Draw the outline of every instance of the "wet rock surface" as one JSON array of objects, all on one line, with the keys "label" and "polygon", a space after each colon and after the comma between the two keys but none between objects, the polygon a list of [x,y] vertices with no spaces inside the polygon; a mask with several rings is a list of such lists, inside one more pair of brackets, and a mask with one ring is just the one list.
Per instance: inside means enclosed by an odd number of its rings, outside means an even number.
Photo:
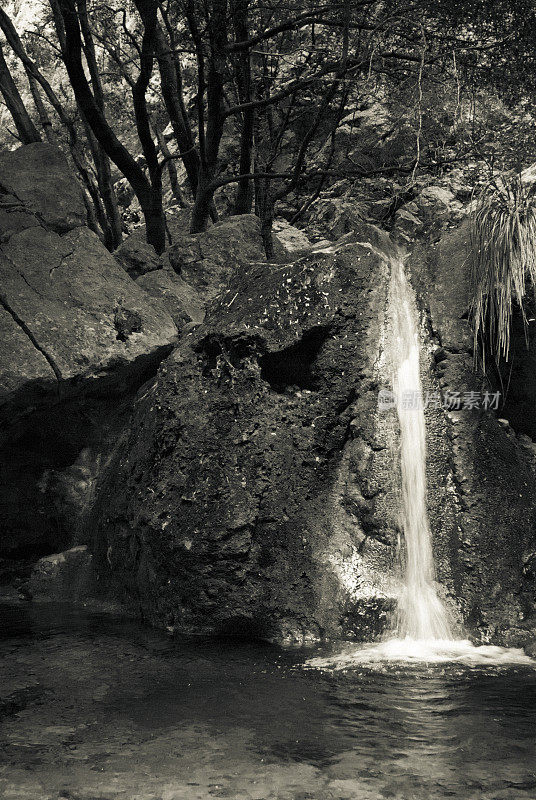
[{"label": "wet rock surface", "polygon": [[[386,299],[385,252],[389,242],[375,228],[362,229],[358,244],[349,238],[330,250],[313,254],[290,265],[250,264],[236,269],[226,291],[210,309],[205,323],[186,336],[161,368],[155,381],[138,399],[134,419],[100,484],[93,525],[100,577],[152,622],[176,630],[241,632],[301,641],[342,630],[349,604],[359,599],[360,565],[369,550],[393,551],[377,534],[380,523],[373,520],[376,489],[354,486],[353,507],[348,497],[349,473],[362,471],[364,482],[374,460],[375,368]],[[386,615],[370,586],[362,590],[362,602],[377,606],[379,618]],[[345,502],[351,516],[344,530],[337,527],[334,517],[346,515]],[[355,438],[357,451],[343,457],[345,446]],[[359,519],[371,518],[366,534],[359,528]]]},{"label": "wet rock surface", "polygon": [[[256,216],[229,218],[192,237],[182,217],[174,221],[172,245],[162,258],[153,256],[137,231],[114,258],[86,227],[82,197],[62,158],[48,144],[0,156],[0,328],[5,346],[0,352],[2,438],[0,496],[3,531],[0,556],[14,560],[18,591],[31,594],[30,560],[90,545],[101,592],[153,623],[177,631],[238,633],[299,642],[340,635],[370,641],[389,625],[398,589],[399,488],[396,413],[378,409],[378,393],[392,384],[385,346],[391,332],[386,311],[391,241],[380,229],[363,222],[363,209],[350,198],[326,198],[314,210],[318,234],[342,239],[311,244],[303,233],[283,222],[275,225],[277,263],[266,263]],[[428,407],[427,411],[429,507],[438,575],[445,598],[477,638],[518,645],[534,639],[536,587],[536,507],[533,342],[527,353],[519,324],[513,336],[514,358],[507,401],[500,409]],[[480,397],[501,387],[474,372],[469,324],[469,231],[464,215],[465,188],[452,181],[421,189],[393,215],[393,237],[411,252],[408,265],[422,310],[422,378],[425,392]],[[41,581],[41,597],[68,599],[75,582]],[[49,180],[40,174],[36,189],[26,172],[46,157]],[[158,364],[178,345],[155,376]]]},{"label": "wet rock surface", "polygon": [[29,597],[33,600],[41,600],[61,602],[69,602],[73,604],[82,603],[94,594],[93,583],[94,579],[91,554],[86,545],[81,545],[60,553],[56,553],[45,557],[36,562],[32,570],[28,586]]},{"label": "wet rock surface", "polygon": [[[530,554],[536,550],[536,473],[532,441],[523,441],[510,426],[502,421],[504,387],[494,385],[493,373],[487,378],[473,368],[472,336],[468,325],[470,254],[468,221],[446,230],[436,244],[422,243],[416,247],[409,260],[409,267],[429,317],[431,356],[430,386],[452,397],[452,409],[433,422],[434,411],[428,413],[429,437],[440,429],[448,438],[448,459],[444,464],[449,480],[442,493],[430,490],[430,498],[445,498],[431,515],[437,540],[441,542],[440,571],[450,574],[449,582],[451,593],[461,609],[464,623],[481,639],[509,645],[522,644],[530,639],[535,625],[536,578],[530,566]],[[437,452],[437,439],[429,442],[429,466],[433,470]],[[500,392],[496,409],[494,399],[496,390]]]}]

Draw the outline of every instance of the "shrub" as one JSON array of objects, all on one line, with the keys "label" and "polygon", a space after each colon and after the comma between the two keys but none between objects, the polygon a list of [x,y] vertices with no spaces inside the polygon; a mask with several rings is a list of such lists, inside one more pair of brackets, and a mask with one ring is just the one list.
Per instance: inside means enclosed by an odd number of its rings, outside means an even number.
[{"label": "shrub", "polygon": [[524,301],[527,293],[536,287],[536,182],[529,185],[523,181],[519,173],[513,176],[493,177],[482,189],[477,198],[471,222],[471,234],[472,256],[471,316],[474,334],[474,353],[476,362],[480,353],[485,369],[485,354],[488,349],[497,360],[501,357],[508,361],[510,346],[510,334],[514,302],[519,305],[526,333],[527,323]]}]

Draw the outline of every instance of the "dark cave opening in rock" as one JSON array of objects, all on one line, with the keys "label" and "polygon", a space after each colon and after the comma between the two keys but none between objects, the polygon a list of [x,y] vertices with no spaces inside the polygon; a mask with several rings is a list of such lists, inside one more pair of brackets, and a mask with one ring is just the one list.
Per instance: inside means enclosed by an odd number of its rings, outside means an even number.
[{"label": "dark cave opening in rock", "polygon": [[289,347],[277,352],[264,354],[259,360],[261,368],[261,376],[271,387],[275,392],[284,393],[290,386],[313,391],[318,390],[318,380],[314,369],[316,360],[323,346],[330,334],[330,326],[318,326],[306,332],[299,341]]}]

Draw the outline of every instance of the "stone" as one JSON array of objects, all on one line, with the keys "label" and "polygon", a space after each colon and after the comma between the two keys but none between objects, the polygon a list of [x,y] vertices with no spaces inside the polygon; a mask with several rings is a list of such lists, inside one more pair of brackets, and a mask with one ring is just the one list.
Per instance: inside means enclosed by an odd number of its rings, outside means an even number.
[{"label": "stone", "polygon": [[439,225],[449,223],[459,222],[465,214],[465,207],[463,203],[458,200],[454,192],[446,186],[427,186],[416,196],[415,201],[423,218],[428,224]]},{"label": "stone", "polygon": [[[464,220],[460,225],[445,233],[436,245],[431,247],[424,246],[423,257],[430,259],[428,274],[433,274],[433,289],[426,292],[429,298],[431,319],[434,330],[441,331],[441,344],[449,349],[468,352],[472,350],[473,338],[468,319],[470,304],[470,289],[471,257],[469,220]],[[428,275],[424,282],[430,281]]]},{"label": "stone", "polygon": [[[19,373],[19,359],[32,346],[37,352],[33,357],[29,379],[51,388],[51,371],[56,375],[55,391],[60,384],[63,392],[80,389],[81,382],[92,383],[103,379],[108,386],[123,385],[130,375],[139,373],[151,360],[158,362],[171,347],[177,332],[172,320],[158,301],[152,299],[127,276],[93,233],[86,228],[76,228],[62,236],[35,226],[12,236],[0,249],[1,303],[10,317],[13,334],[19,341],[23,333],[26,338],[24,350],[3,351],[6,373]],[[120,305],[124,314],[136,315],[137,324],[128,331],[119,325],[118,309]],[[4,395],[2,412],[4,416],[9,408],[9,396]],[[20,393],[23,384],[12,388]]]},{"label": "stone", "polygon": [[274,236],[284,250],[285,259],[290,260],[304,254],[311,249],[312,245],[305,232],[292,225],[283,219],[275,219],[272,228]]},{"label": "stone", "polygon": [[47,556],[37,561],[33,568],[28,585],[28,589],[32,599],[38,601],[51,601],[55,602],[68,601],[72,604],[82,603],[94,593],[93,586],[94,577],[92,556],[87,547],[83,545],[71,548],[66,551]]},{"label": "stone", "polygon": [[141,228],[126,238],[119,247],[114,252],[114,256],[126,272],[134,279],[151,271],[162,269],[163,263],[162,257],[158,256],[152,245],[148,244],[145,238],[145,228]]},{"label": "stone", "polygon": [[8,418],[12,418],[21,405],[32,407],[57,389],[57,378],[50,364],[41,351],[37,348],[21,326],[7,310],[0,306],[0,336],[2,343],[0,350],[0,407]]},{"label": "stone", "polygon": [[160,361],[171,351],[179,331],[163,305],[135,284],[94,233],[84,226],[85,210],[80,190],[61,153],[48,145],[29,145],[11,153],[0,153],[0,359],[0,517],[2,521],[0,556],[27,561],[83,541],[84,522],[100,467],[127,420],[133,393],[154,374]]},{"label": "stone", "polygon": [[536,639],[533,639],[533,640],[526,644],[524,648],[525,653],[530,657],[536,660]]},{"label": "stone", "polygon": [[33,143],[12,151],[5,151],[0,154],[0,195],[10,195],[18,201],[21,209],[33,215],[42,224],[52,231],[63,233],[86,224],[87,218],[81,187],[74,177],[64,156],[57,148],[45,143]]},{"label": "stone", "polygon": [[173,271],[163,269],[148,273],[137,279],[137,284],[152,297],[158,299],[166,309],[179,330],[189,323],[199,324],[203,321],[205,314],[205,307],[197,291]]},{"label": "stone", "polygon": [[168,250],[169,261],[172,267],[185,281],[196,289],[205,302],[210,301],[220,293],[229,279],[239,266],[255,262],[266,262],[262,241],[259,218],[251,214],[228,217],[210,227],[203,233],[177,238]]},{"label": "stone", "polygon": [[423,226],[422,221],[414,214],[409,211],[405,208],[400,208],[395,214],[394,230],[396,234],[401,235],[407,241],[411,241]]},{"label": "stone", "polygon": [[[288,265],[275,267],[259,261],[235,266],[226,291],[211,306],[204,323],[183,336],[173,354],[161,365],[156,381],[137,400],[132,425],[100,479],[90,523],[100,585],[109,587],[110,596],[135,597],[149,622],[168,629],[198,633],[239,632],[286,641],[316,641],[324,634],[360,636],[373,629],[378,636],[385,626],[392,599],[385,584],[396,546],[396,499],[387,500],[392,465],[387,446],[375,442],[377,407],[375,366],[378,362],[386,288],[387,235],[363,225],[356,243],[350,236],[324,253],[317,252]],[[376,622],[367,625],[360,621],[357,608],[375,608]]]},{"label": "stone", "polygon": [[362,225],[368,212],[368,208],[356,201],[339,198],[323,198],[315,202],[310,218],[311,223],[319,230],[333,239],[337,239],[350,232]]}]

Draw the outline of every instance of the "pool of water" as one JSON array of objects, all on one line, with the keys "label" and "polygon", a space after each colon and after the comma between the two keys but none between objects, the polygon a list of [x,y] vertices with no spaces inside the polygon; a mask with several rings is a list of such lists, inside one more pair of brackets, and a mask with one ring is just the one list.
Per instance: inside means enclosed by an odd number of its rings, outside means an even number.
[{"label": "pool of water", "polygon": [[[200,800],[219,798],[238,800],[349,800],[462,798],[468,800],[536,799],[536,671],[532,664],[349,662],[345,668],[329,668],[329,651],[282,650],[268,645],[223,641],[181,641],[108,616],[27,605],[0,607],[1,663],[0,702],[0,797],[14,800]],[[323,669],[304,668],[305,662],[318,655],[328,659]]]}]

